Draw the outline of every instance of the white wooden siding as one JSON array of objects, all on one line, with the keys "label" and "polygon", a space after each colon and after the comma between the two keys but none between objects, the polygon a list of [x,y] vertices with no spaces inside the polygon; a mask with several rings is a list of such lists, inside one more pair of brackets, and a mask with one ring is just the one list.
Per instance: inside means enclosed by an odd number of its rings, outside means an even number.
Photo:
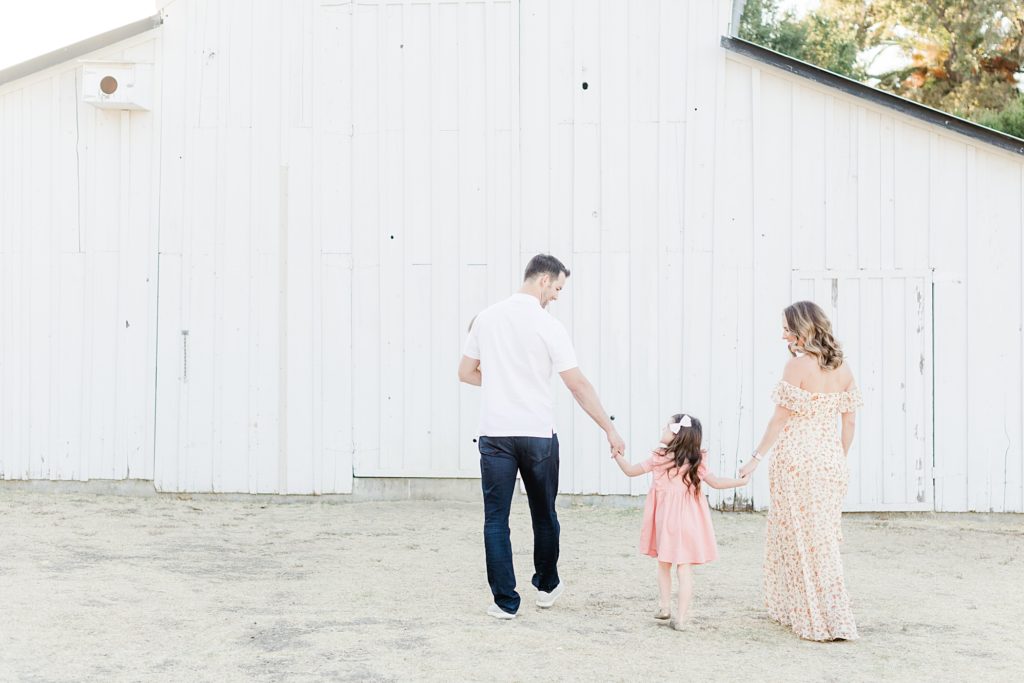
[{"label": "white wooden siding", "polygon": [[849,454],[850,479],[845,505],[846,510],[933,510],[931,416],[932,374],[931,272],[857,270],[812,272],[794,270],[792,298],[817,302],[829,316],[866,402],[858,416],[859,427]]},{"label": "white wooden siding", "polygon": [[[477,389],[457,384],[455,369],[468,322],[480,309],[512,292],[530,255],[550,250],[574,271],[553,312],[571,330],[581,362],[628,442],[630,458],[643,459],[667,416],[682,409],[702,418],[713,469],[730,475],[756,442],[772,410],[768,396],[788,355],[779,337],[782,308],[803,293],[802,280],[837,282],[836,323],[867,397],[851,462],[850,509],[1024,510],[1022,395],[1022,158],[724,51],[718,44],[730,18],[731,2],[496,0],[453,2],[177,0],[166,5],[162,28],[98,53],[91,58],[154,61],[157,84],[154,112],[120,113],[80,105],[78,66],[71,62],[0,87],[0,475],[6,478],[153,478],[159,490],[318,493],[351,491],[353,476],[477,477]],[[555,380],[564,493],[643,493],[647,481],[621,477],[602,437]],[[738,501],[732,491],[711,493],[715,504],[767,504],[767,478],[760,475]]]},{"label": "white wooden siding", "polygon": [[171,123],[163,128],[160,270],[160,344],[156,406],[156,485],[161,490],[321,493],[352,491],[352,379],[357,367],[352,357],[353,245],[351,225],[349,92],[352,80],[349,52],[338,47],[351,39],[350,8],[306,3],[273,3],[253,9],[245,2],[177,2],[166,8],[161,59],[166,86],[163,97]]},{"label": "white wooden siding", "polygon": [[354,277],[352,303],[355,356],[353,383],[359,390],[353,406],[355,476],[479,476],[474,438],[477,400],[474,390],[459,386],[455,372],[465,328],[476,313],[515,286],[519,267],[516,204],[512,201],[518,148],[516,78],[516,6],[511,2],[435,3],[416,4],[361,3],[336,10],[350,16],[344,40],[352,40],[352,208]]},{"label": "white wooden siding", "polygon": [[[68,62],[0,87],[0,306],[0,474],[3,478],[63,480],[153,478],[152,461],[156,277],[155,239],[158,190],[156,181],[157,113],[106,111],[81,103],[79,68]],[[106,59],[153,62],[158,41],[155,31],[107,48]]]},{"label": "white wooden siding", "polygon": [[[891,367],[907,367],[907,380],[921,378],[922,384],[886,385],[879,396],[866,395],[854,449],[848,509],[924,508],[942,510],[1023,510],[1021,430],[1021,200],[1021,158],[730,54],[724,58],[752,75],[755,118],[774,117],[769,131],[755,123],[754,152],[754,214],[762,217],[756,238],[776,231],[795,272],[828,269],[859,272],[860,331],[837,320],[840,338],[857,353],[854,368],[863,386]],[[915,414],[905,412],[893,392],[924,396]],[[922,345],[933,375],[913,373],[915,349]],[[915,299],[904,299],[914,277],[923,284],[924,318]],[[880,330],[864,314],[878,315],[868,301],[888,302]],[[883,476],[882,485],[865,485],[869,456],[881,454],[869,476]],[[903,453],[886,446],[903,429]],[[764,325],[777,325],[782,306],[774,306]],[[782,299],[779,291],[771,299],[781,304],[801,296],[795,290]],[[766,490],[755,484],[755,502],[763,503]],[[755,269],[766,266],[759,249]],[[736,80],[728,87],[746,87],[745,79]],[[781,361],[764,378],[777,376]],[[924,425],[924,452],[922,446],[918,422]]]}]

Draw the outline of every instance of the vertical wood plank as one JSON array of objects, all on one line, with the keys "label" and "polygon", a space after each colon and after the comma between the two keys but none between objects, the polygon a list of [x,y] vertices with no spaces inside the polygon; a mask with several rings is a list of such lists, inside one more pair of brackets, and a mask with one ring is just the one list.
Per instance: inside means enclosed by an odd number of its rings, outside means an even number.
[{"label": "vertical wood plank", "polygon": [[[574,293],[573,300],[573,340],[579,366],[601,395],[603,377],[601,359],[601,323],[603,284],[599,253],[578,253],[574,255],[572,273]],[[607,458],[601,450],[602,444],[601,433],[587,414],[580,410],[574,410],[572,414],[573,444],[572,456],[573,462],[574,492],[588,494],[601,492],[601,482],[602,466],[594,463],[595,457]]]},{"label": "vertical wood plank", "polygon": [[[858,365],[853,369],[864,399],[864,406],[858,412],[857,420],[860,427],[854,440],[857,445],[857,479],[851,481],[851,494],[847,500],[855,498],[859,505],[870,505],[883,502],[882,498],[884,474],[882,466],[884,457],[888,455],[886,437],[887,432],[885,419],[892,409],[887,371],[883,356],[887,347],[896,344],[897,340],[890,340],[882,322],[887,303],[884,293],[882,278],[865,278],[860,285],[860,327],[858,335],[859,356]],[[852,488],[855,482],[857,489]]]},{"label": "vertical wood plank", "polygon": [[549,25],[549,13],[557,10],[544,0],[522,0],[519,4],[519,81],[518,85],[520,105],[520,181],[521,189],[520,212],[520,236],[522,254],[548,252],[549,212],[552,184],[550,159],[552,155],[550,133],[553,124],[549,103],[551,94],[552,36]]},{"label": "vertical wood plank", "polygon": [[[861,290],[864,280],[860,278],[841,279],[837,284],[838,304],[838,314],[833,321],[836,337],[842,345],[845,364],[851,369],[863,392],[863,379],[859,374],[863,366],[863,346],[861,337],[867,327],[862,312]],[[845,507],[860,506],[861,471],[865,453],[862,447],[863,435],[870,430],[877,430],[877,424],[869,424],[863,418],[863,408],[858,417],[858,432],[847,456],[849,475]]]},{"label": "vertical wood plank", "polygon": [[932,501],[931,462],[931,453],[926,450],[932,441],[928,434],[932,427],[929,405],[931,401],[930,387],[931,362],[930,329],[932,321],[931,282],[921,276],[907,279],[905,312],[907,316],[904,324],[908,332],[906,349],[907,385],[906,411],[907,415],[905,458],[907,470],[906,477],[906,489],[903,500],[912,503],[925,503]]},{"label": "vertical wood plank", "polygon": [[253,236],[251,231],[253,202],[251,175],[236,170],[251,167],[253,151],[250,130],[232,127],[221,130],[223,155],[220,162],[230,161],[224,169],[224,186],[221,202],[224,224],[221,249],[221,283],[217,290],[221,303],[217,318],[217,342],[223,351],[219,354],[217,391],[220,409],[216,427],[218,433],[214,477],[214,489],[219,491],[246,492],[250,491],[250,413],[252,409],[251,345],[249,339],[254,333],[249,307],[254,273],[251,267]]},{"label": "vertical wood plank", "polygon": [[326,254],[322,258],[322,277],[323,363],[322,437],[324,469],[323,474],[323,493],[351,493],[353,484],[352,467],[353,362],[351,317],[352,313],[352,265],[350,255]]},{"label": "vertical wood plank", "polygon": [[[682,300],[678,293],[660,292],[659,263],[661,227],[659,223],[659,123],[634,121],[630,125],[631,154],[629,161],[629,212],[628,251],[626,265],[618,265],[615,252],[606,255],[605,267],[620,268],[628,273],[628,281],[623,283],[607,282],[609,294],[614,297],[620,289],[627,295],[628,306],[621,313],[609,308],[602,313],[611,318],[611,326],[628,326],[628,349],[602,348],[602,354],[607,357],[606,366],[602,371],[611,392],[607,400],[621,405],[628,395],[628,421],[617,426],[633,453],[627,455],[634,461],[644,455],[660,436],[660,429],[672,409],[659,406],[662,383],[677,385],[676,378],[666,372],[670,365],[665,356],[678,347],[660,348],[659,330],[661,319],[682,319]],[[631,493],[646,493],[646,481],[637,477],[629,482]]]},{"label": "vertical wood plank", "polygon": [[820,151],[824,146],[826,134],[825,125],[826,97],[812,88],[800,85],[793,88],[792,129],[801,133],[792,137],[793,209],[792,242],[792,260],[794,269],[816,269],[825,263],[826,186],[825,182],[826,174],[825,160]]},{"label": "vertical wood plank", "polygon": [[[615,427],[624,438],[629,438],[633,431],[631,392],[631,330],[634,325],[625,323],[631,320],[630,253],[614,252],[602,255],[599,276],[602,281],[598,287],[586,292],[588,299],[594,300],[598,316],[599,333],[598,337],[599,361],[593,365],[600,382],[598,389],[604,406],[610,415],[615,415]],[[596,442],[593,450],[580,452],[580,466],[598,469],[599,475],[599,492],[603,494],[628,494],[631,490],[630,479],[623,476],[618,466],[608,455],[608,448],[605,436],[582,410],[576,410],[580,418],[579,428],[588,440],[593,433]],[[655,225],[647,228],[653,232]]]},{"label": "vertical wood plank", "polygon": [[[549,195],[547,249],[566,264],[572,273],[571,281],[551,311],[566,327],[577,345],[581,338],[575,327],[576,296],[581,292],[577,271],[585,263],[574,257],[574,125],[575,88],[580,87],[577,82],[574,52],[574,5],[567,2],[549,5],[548,26],[550,62],[547,67],[548,103],[550,119],[549,140],[550,190]],[[559,491],[580,492],[577,476],[574,400],[563,387],[557,387],[555,395],[555,410],[562,456]],[[521,269],[536,252],[524,250],[520,263]],[[581,362],[582,372],[590,372]]]},{"label": "vertical wood plank", "polygon": [[879,114],[866,108],[857,108],[856,167],[856,210],[857,266],[866,269],[879,269],[881,265],[881,141],[881,124]]},{"label": "vertical wood plank", "polygon": [[[575,68],[573,111],[573,161],[574,167],[572,193],[573,210],[572,233],[574,254],[601,252],[601,221],[602,211],[600,126],[601,114],[600,87],[589,88],[591,81],[598,87],[601,83],[600,11],[586,11],[577,3],[573,17],[573,57]],[[588,89],[583,89],[583,82],[588,83]]]},{"label": "vertical wood plank", "polygon": [[[752,155],[752,192],[756,222],[752,227],[753,257],[752,374],[750,414],[754,432],[751,440],[757,439],[757,431],[764,428],[774,409],[769,398],[772,389],[781,377],[782,368],[788,356],[781,341],[777,341],[781,328],[782,311],[796,295],[791,290],[792,266],[791,231],[792,217],[796,209],[791,188],[795,171],[792,152],[796,132],[793,127],[794,98],[797,85],[762,70],[759,81],[759,92],[754,95]],[[752,497],[754,506],[759,508],[767,505],[768,495],[767,476],[757,476],[745,494]],[[740,454],[744,462],[749,455],[741,449]]]},{"label": "vertical wood plank", "polygon": [[[157,227],[153,222],[152,207],[158,197],[151,159],[157,150],[152,114],[140,112],[122,115],[122,173],[120,182],[121,212],[124,228],[119,234],[117,335],[119,352],[118,397],[118,418],[116,442],[119,463],[128,478],[144,478],[151,475],[152,445],[147,439],[153,408],[153,388],[151,383],[155,350],[151,342],[152,329],[149,318],[156,304],[156,274],[151,256],[156,247]],[[129,58],[135,53],[128,51]]]},{"label": "vertical wood plank", "polygon": [[86,340],[85,349],[87,390],[85,398],[87,408],[83,417],[86,425],[86,448],[84,453],[88,464],[88,478],[121,479],[127,472],[116,460],[115,439],[118,412],[117,381],[119,373],[124,371],[118,364],[117,305],[118,297],[117,268],[118,252],[99,251],[86,256]]},{"label": "vertical wood plank", "polygon": [[966,231],[969,182],[975,182],[968,174],[968,147],[960,141],[941,138],[930,156],[930,203],[942,202],[943,210],[934,213],[929,229],[938,239],[930,239],[931,254],[929,261],[934,270],[933,304],[934,308],[934,456],[935,510],[940,511],[962,511],[967,509],[967,471],[969,454],[967,433],[967,381],[968,357],[964,351],[967,347],[967,298],[966,273],[968,245]]},{"label": "vertical wood plank", "polygon": [[857,202],[859,179],[857,172],[858,129],[856,125],[856,109],[840,98],[831,97],[827,99],[826,114],[826,131],[824,152],[826,205],[825,223],[826,239],[826,267],[841,270],[852,269],[858,266]]},{"label": "vertical wood plank", "polygon": [[80,168],[79,163],[79,100],[77,74],[77,68],[69,68],[54,76],[54,84],[57,91],[54,116],[55,126],[53,133],[54,143],[51,156],[52,182],[53,192],[64,199],[53,204],[53,233],[54,249],[64,253],[79,251]]},{"label": "vertical wood plank", "polygon": [[881,329],[885,330],[885,343],[882,349],[882,365],[883,437],[884,441],[883,464],[884,479],[881,484],[882,503],[895,504],[904,502],[907,488],[906,446],[908,398],[907,384],[909,371],[906,354],[907,339],[906,280],[887,278],[882,283],[882,322]]},{"label": "vertical wood plank", "polygon": [[929,234],[928,227],[932,208],[929,204],[928,180],[929,176],[929,136],[925,130],[909,123],[900,122],[895,125],[894,142],[894,254],[893,263],[896,268],[913,269],[927,268]]},{"label": "vertical wood plank", "polygon": [[[633,164],[630,132],[631,124],[631,62],[641,56],[632,54],[631,38],[637,31],[631,31],[630,4],[619,0],[604,0],[594,13],[600,17],[598,43],[599,72],[589,77],[588,90],[579,92],[582,97],[597,98],[599,113],[599,137],[596,143],[600,157],[597,164],[600,187],[600,230],[597,247],[604,253],[624,253],[630,251],[631,208],[637,201],[631,197],[633,188],[631,180],[635,168],[657,162],[657,149],[637,150]],[[650,88],[650,80],[658,78],[656,68],[653,72],[645,71],[635,88]],[[576,247],[587,249],[582,243]],[[595,239],[592,234],[584,239]]]},{"label": "vertical wood plank", "polygon": [[59,479],[69,480],[85,478],[80,467],[80,458],[84,448],[82,437],[83,423],[83,345],[85,325],[85,255],[72,253],[59,255],[59,286],[57,308],[57,324],[55,376],[59,379],[59,391],[55,392],[56,400],[54,420],[54,445],[49,454],[53,462],[53,470]]},{"label": "vertical wood plank", "polygon": [[330,254],[350,254],[352,249],[352,96],[353,84],[352,61],[352,8],[348,6],[327,6],[319,8],[315,37],[317,49],[314,96],[314,122],[317,141],[314,145],[317,187],[316,194],[321,206],[319,221],[323,252]]},{"label": "vertical wood plank", "polygon": [[249,379],[248,488],[250,492],[276,493],[283,491],[280,468],[281,442],[288,437],[282,426],[279,401],[280,393],[285,390],[279,370],[282,354],[280,330],[284,321],[280,307],[283,274],[281,268],[282,232],[287,215],[286,198],[287,188],[282,170],[283,105],[281,101],[282,62],[281,4],[273,3],[253,19],[252,44],[260,48],[253,51],[251,82],[260,84],[258,105],[253,107],[250,146],[252,164],[249,177],[251,190],[249,247],[248,308],[248,375]]},{"label": "vertical wood plank", "polygon": [[158,491],[180,491],[179,462],[181,455],[180,439],[184,405],[184,338],[182,334],[181,302],[182,296],[182,257],[177,254],[162,254],[159,259],[160,292],[158,302],[158,313],[159,323],[157,345],[156,416],[154,450],[154,484]]},{"label": "vertical wood plank", "polygon": [[287,387],[286,391],[287,419],[287,439],[286,444],[287,470],[286,491],[290,493],[313,493],[318,461],[316,443],[319,439],[314,418],[320,398],[314,388],[320,372],[319,357],[315,352],[314,342],[319,336],[314,298],[319,271],[319,249],[313,246],[317,239],[314,233],[315,224],[312,214],[312,137],[309,127],[295,127],[287,131],[285,153],[288,165],[288,178],[286,278],[287,315],[281,322],[287,329]]},{"label": "vertical wood plank", "polygon": [[404,120],[403,26],[407,8],[400,5],[382,6],[383,23],[380,27],[379,57],[381,67],[380,114],[381,137],[380,144],[380,184],[378,189],[380,205],[381,231],[378,237],[380,253],[380,318],[381,322],[380,357],[380,455],[377,467],[384,471],[402,471],[408,461],[414,460],[405,447],[404,431],[395,428],[406,416],[405,375],[405,327],[403,293],[405,289],[405,253],[410,237],[404,203],[407,192],[403,170],[406,146],[403,128]]},{"label": "vertical wood plank", "polygon": [[353,174],[353,226],[361,226],[352,234],[353,266],[353,331],[353,357],[357,359],[353,369],[353,385],[360,388],[360,400],[353,405],[354,468],[357,475],[364,469],[371,471],[377,468],[380,445],[380,374],[381,350],[380,249],[379,236],[382,230],[379,197],[380,178],[378,104],[380,75],[377,53],[381,20],[379,7],[359,4],[354,8],[353,33],[353,167],[360,171]]},{"label": "vertical wood plank", "polygon": [[27,408],[28,414],[27,473],[32,478],[49,478],[53,471],[48,452],[51,429],[51,364],[53,359],[51,322],[56,311],[51,290],[56,287],[50,276],[52,268],[51,243],[51,206],[58,198],[52,196],[50,184],[51,172],[52,87],[49,78],[27,85],[23,102],[27,153],[21,170],[25,178],[23,223],[18,227],[25,232],[27,275],[28,314],[24,320],[27,328],[28,344],[27,358],[29,387]]},{"label": "vertical wood plank", "polygon": [[[487,130],[487,79],[486,8],[482,5],[459,6],[455,22],[458,80],[456,94],[458,182],[459,288],[459,321],[464,326],[486,306],[508,294],[489,291],[488,234],[479,227],[487,224],[487,172],[490,147]],[[479,459],[475,438],[478,434],[479,398],[477,389],[464,385],[460,388],[459,467],[472,467]]]},{"label": "vertical wood plank", "polygon": [[431,105],[432,127],[431,138],[434,199],[431,203],[431,291],[435,293],[431,302],[432,382],[435,388],[429,411],[431,425],[430,444],[431,466],[478,473],[478,461],[471,435],[467,436],[462,433],[463,423],[472,424],[478,413],[462,416],[463,399],[471,412],[474,408],[472,390],[468,387],[461,389],[455,370],[470,319],[479,311],[473,311],[468,319],[463,319],[461,306],[452,306],[449,298],[460,292],[461,256],[456,246],[459,238],[458,117],[458,56],[457,7],[453,5],[433,5],[431,13]]}]

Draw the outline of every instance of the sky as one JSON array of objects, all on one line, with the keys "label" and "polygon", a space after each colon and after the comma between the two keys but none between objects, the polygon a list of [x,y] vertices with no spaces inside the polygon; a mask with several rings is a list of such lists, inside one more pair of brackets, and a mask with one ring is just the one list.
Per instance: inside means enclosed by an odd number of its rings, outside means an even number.
[{"label": "sky", "polygon": [[[154,14],[158,0],[0,0],[0,70],[7,67]],[[820,0],[783,0],[779,5],[801,14],[820,5]]]},{"label": "sky", "polygon": [[[0,0],[0,70],[7,67],[154,14],[159,0]],[[820,0],[781,0],[780,7],[793,10],[799,16],[820,5]],[[906,60],[902,55],[894,53],[876,60],[876,69],[883,70],[901,65]],[[160,4],[166,4],[166,0],[160,0]]]},{"label": "sky", "polygon": [[820,0],[783,0],[779,3],[779,7],[783,9],[792,9],[798,16],[802,16],[808,11],[817,8],[820,4]]},{"label": "sky", "polygon": [[[154,14],[156,10],[157,0],[0,0],[0,70],[7,67]],[[779,4],[801,14],[819,5],[821,0],[784,0]]]},{"label": "sky", "polygon": [[10,66],[156,13],[156,0],[0,0],[0,69]]}]

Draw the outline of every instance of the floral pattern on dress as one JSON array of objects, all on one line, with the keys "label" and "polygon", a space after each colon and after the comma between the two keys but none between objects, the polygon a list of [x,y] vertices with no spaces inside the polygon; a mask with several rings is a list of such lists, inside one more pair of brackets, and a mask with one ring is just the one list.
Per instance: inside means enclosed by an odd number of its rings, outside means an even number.
[{"label": "floral pattern on dress", "polygon": [[769,467],[770,508],[767,522],[764,564],[765,603],[770,617],[807,640],[857,639],[858,633],[845,586],[840,552],[842,503],[847,489],[848,467],[842,447],[838,416],[845,412],[853,412],[864,403],[858,388],[847,392],[812,393],[782,380],[771,393],[773,402],[790,410],[792,414],[775,444]]}]

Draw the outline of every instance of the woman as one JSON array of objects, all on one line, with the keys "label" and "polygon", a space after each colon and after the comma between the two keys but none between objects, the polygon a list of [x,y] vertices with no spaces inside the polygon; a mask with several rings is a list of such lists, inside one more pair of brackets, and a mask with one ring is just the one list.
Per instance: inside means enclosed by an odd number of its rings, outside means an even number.
[{"label": "woman", "polygon": [[[777,407],[751,460],[739,471],[742,477],[755,470],[768,450],[773,449],[774,461],[769,472],[770,506],[767,524],[764,566],[765,598],[769,616],[807,640],[855,640],[858,635],[844,581],[839,545],[841,540],[841,509],[848,482],[847,455],[854,436],[854,411],[864,403],[838,342],[834,339],[830,322],[819,306],[803,300],[785,308],[783,337],[793,355],[771,397]],[[842,429],[837,429],[840,414]]]}]

